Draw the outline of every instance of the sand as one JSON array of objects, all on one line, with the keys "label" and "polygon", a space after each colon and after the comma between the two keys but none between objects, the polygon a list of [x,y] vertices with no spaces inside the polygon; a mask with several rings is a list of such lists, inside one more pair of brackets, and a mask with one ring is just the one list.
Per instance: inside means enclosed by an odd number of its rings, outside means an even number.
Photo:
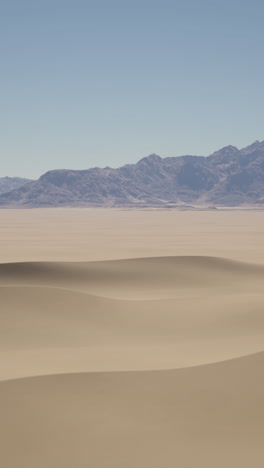
[{"label": "sand", "polygon": [[166,211],[131,211],[95,209],[44,209],[40,210],[1,210],[0,241],[0,438],[1,442],[0,465],[7,468],[100,468],[217,467],[262,467],[264,463],[263,435],[264,431],[264,251],[263,245],[264,223],[263,212],[239,210],[188,212]]}]

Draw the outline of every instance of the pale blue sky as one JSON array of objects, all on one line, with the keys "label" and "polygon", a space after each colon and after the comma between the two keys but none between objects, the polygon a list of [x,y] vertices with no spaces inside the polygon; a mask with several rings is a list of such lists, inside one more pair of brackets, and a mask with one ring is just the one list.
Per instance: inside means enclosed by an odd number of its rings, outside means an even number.
[{"label": "pale blue sky", "polygon": [[258,139],[263,141],[264,77],[264,4],[263,0],[91,0],[0,0],[0,175],[37,177],[49,169],[62,168],[88,168],[94,166],[117,166],[138,160],[142,157],[154,152],[163,157],[185,154],[208,154],[228,144],[243,147]]}]

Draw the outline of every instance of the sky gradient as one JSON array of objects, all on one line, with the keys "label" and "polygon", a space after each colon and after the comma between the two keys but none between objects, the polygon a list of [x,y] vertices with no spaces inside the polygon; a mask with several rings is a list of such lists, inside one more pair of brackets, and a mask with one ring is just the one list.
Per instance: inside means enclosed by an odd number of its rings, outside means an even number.
[{"label": "sky gradient", "polygon": [[264,140],[263,114],[264,104],[264,63],[263,59],[264,41],[264,0],[186,0],[182,1],[160,0],[121,0],[0,0],[0,176],[20,176],[36,178],[47,170],[59,168],[83,169],[95,166],[116,166],[134,162],[153,152],[163,157],[187,154],[207,155],[229,143],[241,148],[257,140]]}]

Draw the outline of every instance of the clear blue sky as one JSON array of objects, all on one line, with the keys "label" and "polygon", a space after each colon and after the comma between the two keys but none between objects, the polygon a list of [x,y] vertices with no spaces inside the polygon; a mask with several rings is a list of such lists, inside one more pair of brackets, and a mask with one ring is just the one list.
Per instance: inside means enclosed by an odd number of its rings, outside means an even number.
[{"label": "clear blue sky", "polygon": [[258,139],[263,141],[264,81],[264,0],[258,0],[9,0],[0,0],[0,175],[36,177],[49,169],[62,168],[85,168],[110,165],[115,166],[137,161],[142,157],[154,152],[163,157],[185,154],[208,154],[228,144],[243,147]]}]

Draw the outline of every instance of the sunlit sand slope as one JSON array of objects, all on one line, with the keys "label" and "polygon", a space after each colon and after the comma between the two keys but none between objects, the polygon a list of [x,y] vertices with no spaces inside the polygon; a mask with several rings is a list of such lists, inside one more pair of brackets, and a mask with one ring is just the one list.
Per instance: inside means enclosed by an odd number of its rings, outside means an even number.
[{"label": "sunlit sand slope", "polygon": [[47,287],[0,286],[0,380],[12,378],[53,373],[96,371],[162,369],[189,366],[222,360],[262,350],[264,341],[264,330],[263,295],[248,293],[206,293],[188,296],[188,292],[174,299],[136,300],[121,300],[99,297],[71,290]]},{"label": "sunlit sand slope", "polygon": [[173,466],[211,468],[234,467],[247,468],[251,466],[258,468],[264,465],[263,439],[264,419],[264,352],[254,355],[220,363],[170,371],[72,374],[68,375],[38,377],[1,382],[0,387],[1,414],[0,425],[1,449],[0,458],[2,466],[10,468],[70,468],[75,467],[126,468],[156,468]]}]

